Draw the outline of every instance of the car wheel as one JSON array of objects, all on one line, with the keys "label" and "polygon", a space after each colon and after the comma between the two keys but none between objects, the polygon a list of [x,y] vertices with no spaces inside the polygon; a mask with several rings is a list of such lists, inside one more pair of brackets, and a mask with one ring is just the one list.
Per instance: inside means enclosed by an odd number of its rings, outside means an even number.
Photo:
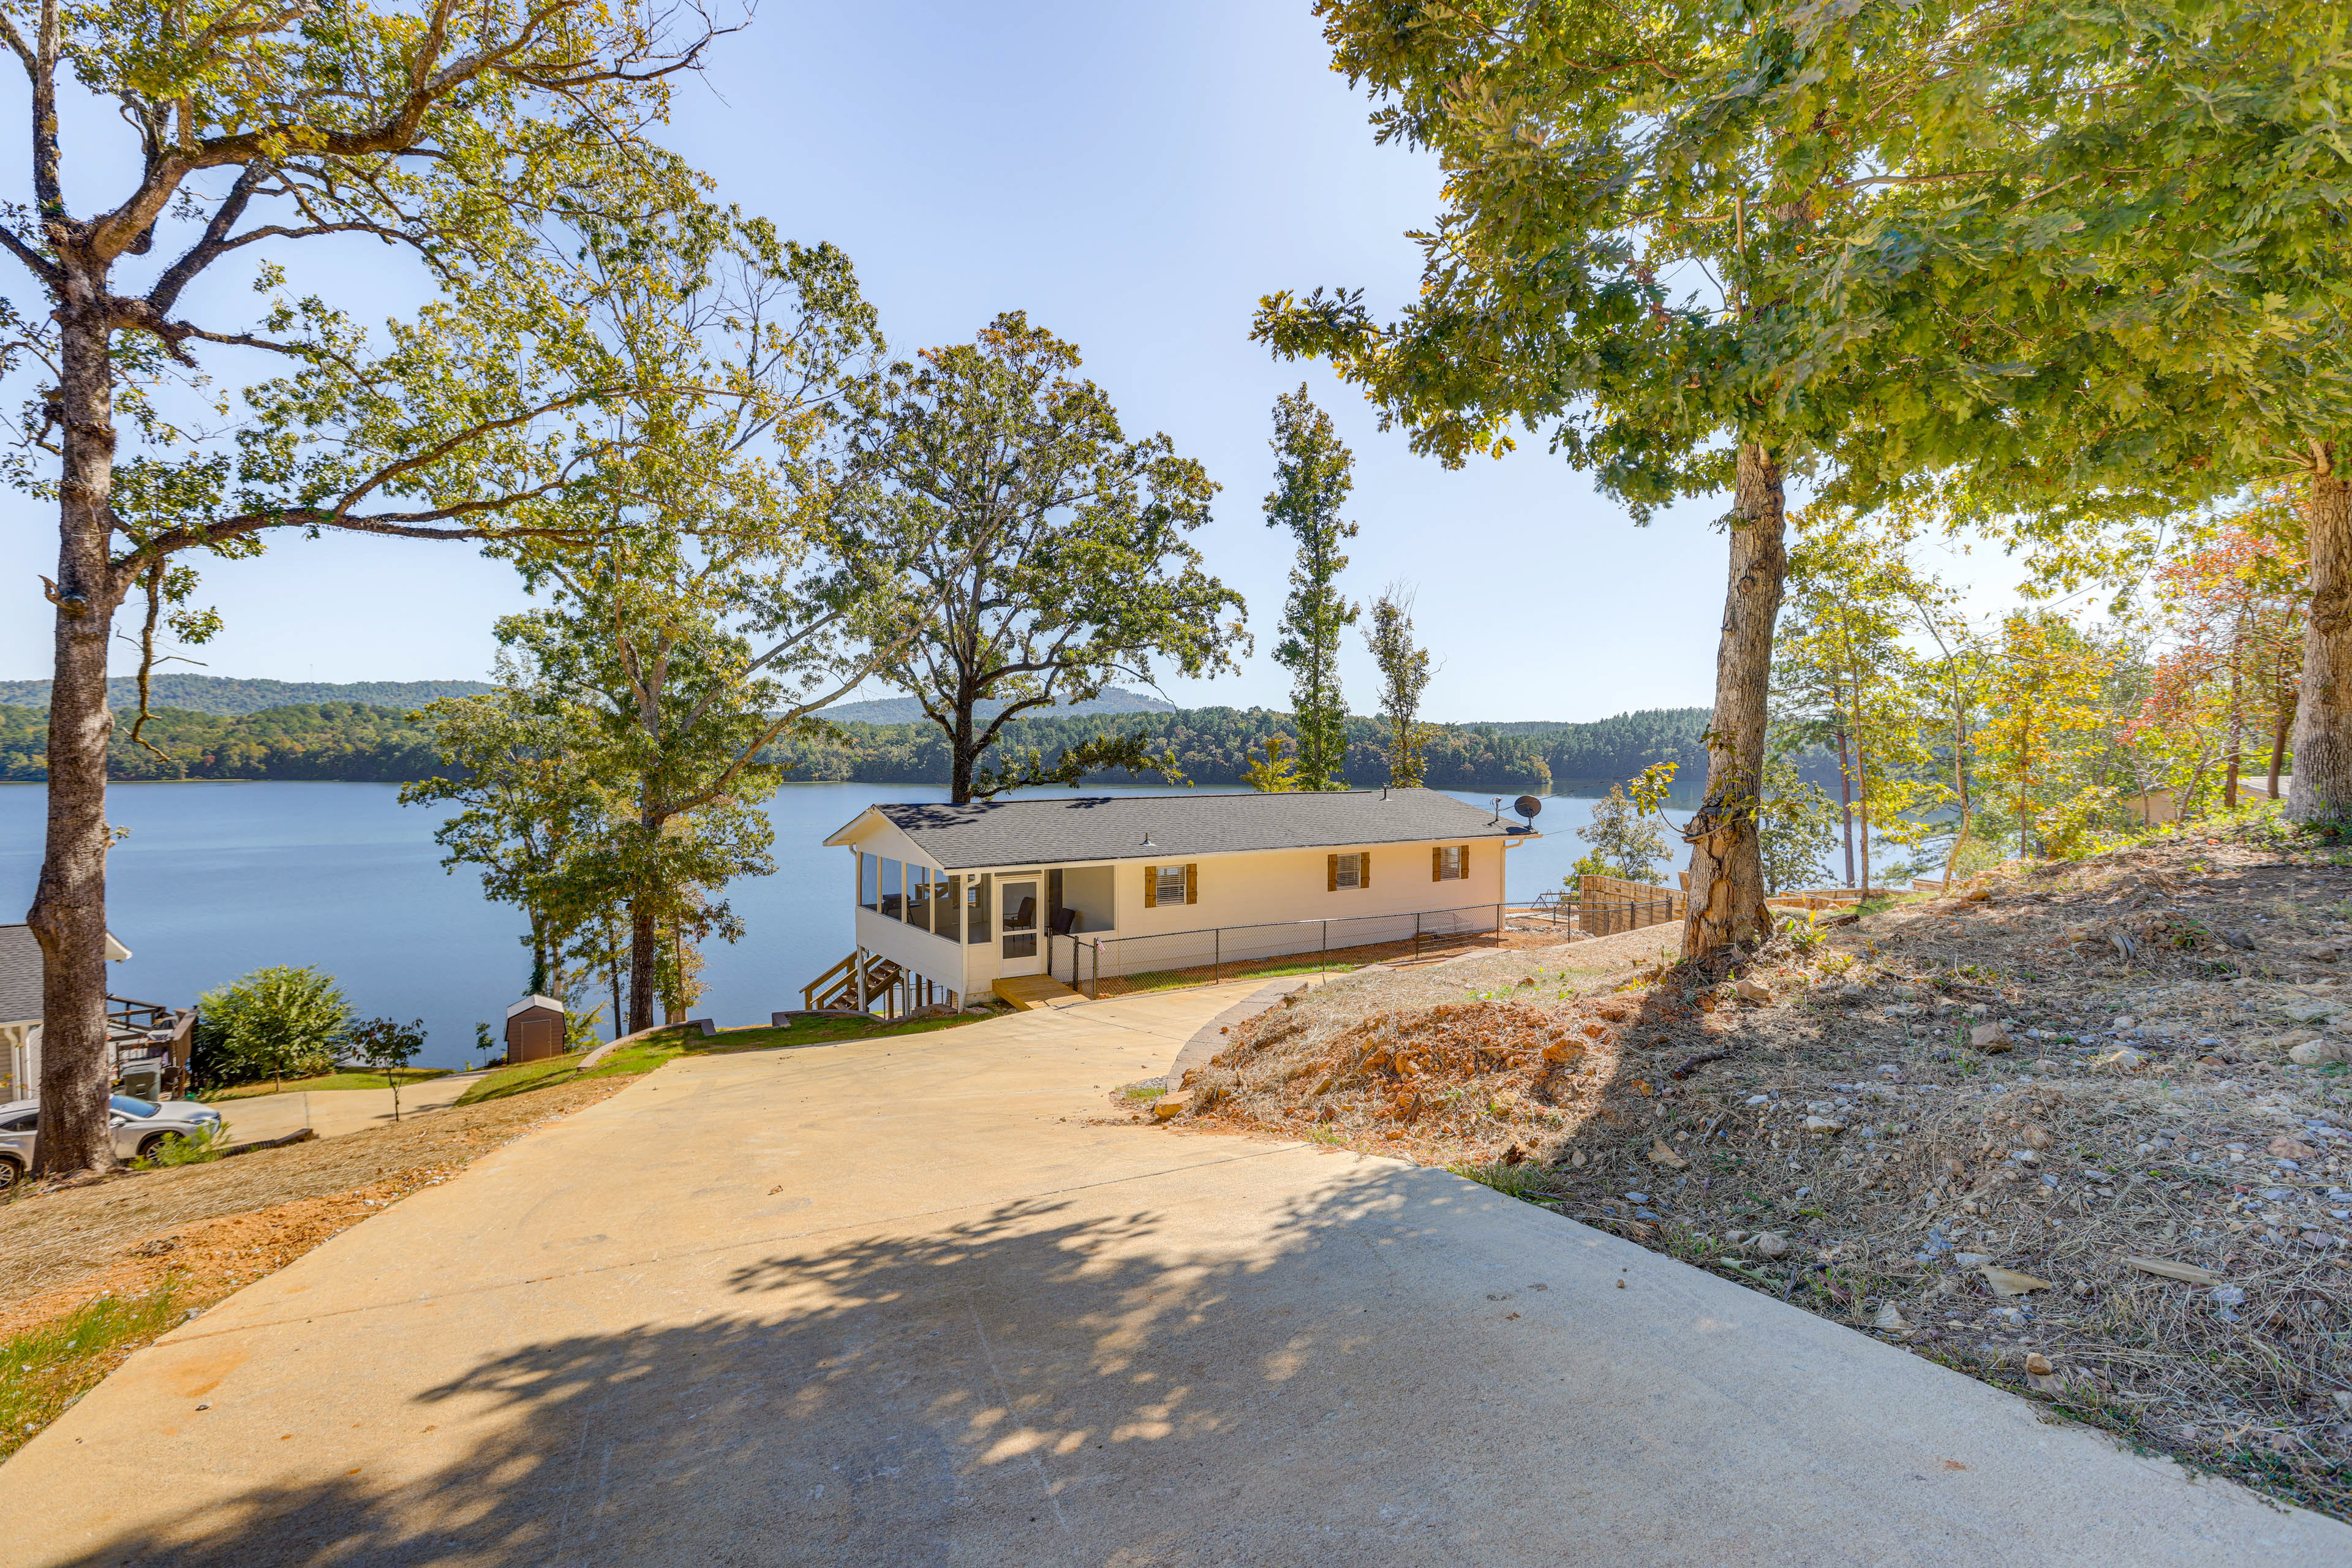
[{"label": "car wheel", "polygon": [[0,1193],[5,1193],[13,1189],[23,1174],[22,1167],[12,1158],[0,1158]]},{"label": "car wheel", "polygon": [[176,1138],[178,1133],[155,1133],[142,1140],[137,1147],[136,1157],[142,1160],[150,1159],[166,1143]]}]

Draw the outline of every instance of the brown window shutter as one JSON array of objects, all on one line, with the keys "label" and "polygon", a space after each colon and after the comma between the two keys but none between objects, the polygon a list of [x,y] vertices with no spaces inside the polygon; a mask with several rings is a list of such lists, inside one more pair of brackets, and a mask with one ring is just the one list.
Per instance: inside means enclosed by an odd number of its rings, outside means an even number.
[{"label": "brown window shutter", "polygon": [[1443,864],[1444,850],[1444,847],[1433,847],[1433,881],[1443,880]]},{"label": "brown window shutter", "polygon": [[1368,889],[1370,885],[1370,858],[1369,851],[1359,853],[1359,889]]},{"label": "brown window shutter", "polygon": [[1197,863],[1188,863],[1185,867],[1185,900],[1188,905],[1197,904]]},{"label": "brown window shutter", "polygon": [[1157,867],[1148,865],[1144,868],[1145,882],[1143,904],[1146,909],[1157,908]]},{"label": "brown window shutter", "polygon": [[1338,865],[1339,856],[1335,853],[1327,857],[1328,865],[1327,869],[1328,879],[1326,890],[1337,892],[1339,887],[1338,879]]}]

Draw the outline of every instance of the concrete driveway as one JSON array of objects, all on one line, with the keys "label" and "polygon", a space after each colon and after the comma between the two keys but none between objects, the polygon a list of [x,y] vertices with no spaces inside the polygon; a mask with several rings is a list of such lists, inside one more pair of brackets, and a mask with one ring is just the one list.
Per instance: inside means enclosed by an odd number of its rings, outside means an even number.
[{"label": "concrete driveway", "polygon": [[[288,1092],[242,1097],[216,1103],[236,1142],[262,1142],[310,1128],[320,1137],[334,1137],[394,1121],[394,1095],[389,1089]],[[402,1087],[398,1104],[403,1116],[446,1108],[488,1072],[454,1073]]]},{"label": "concrete driveway", "polygon": [[1107,1089],[1161,1068],[1190,1032],[1247,986],[1018,1015],[927,1037],[677,1062],[352,1229],[141,1353],[0,1470],[0,1538],[13,1564],[2223,1564],[2352,1563],[2352,1530],[2131,1455],[2002,1394],[1772,1300],[1437,1172],[1303,1146],[1095,1123]]}]

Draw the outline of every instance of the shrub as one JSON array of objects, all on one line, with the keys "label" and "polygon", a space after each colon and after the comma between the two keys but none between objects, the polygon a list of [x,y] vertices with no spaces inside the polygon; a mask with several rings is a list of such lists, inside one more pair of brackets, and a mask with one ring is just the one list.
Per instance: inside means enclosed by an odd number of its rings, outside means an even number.
[{"label": "shrub", "polygon": [[175,1134],[165,1139],[146,1157],[134,1163],[137,1168],[148,1170],[210,1162],[221,1157],[228,1137],[225,1126],[216,1123],[205,1126],[189,1134]]},{"label": "shrub", "polygon": [[350,1020],[350,1006],[331,976],[309,967],[274,966],[255,971],[229,985],[206,992],[198,998],[199,1011],[212,1036],[205,1057],[223,1084],[310,1076],[330,1071]]}]

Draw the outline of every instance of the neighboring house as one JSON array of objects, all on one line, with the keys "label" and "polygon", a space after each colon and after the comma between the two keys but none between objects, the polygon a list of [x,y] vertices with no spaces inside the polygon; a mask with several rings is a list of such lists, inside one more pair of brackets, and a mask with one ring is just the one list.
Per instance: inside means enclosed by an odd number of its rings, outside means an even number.
[{"label": "neighboring house", "polygon": [[[0,1101],[37,1098],[43,1007],[42,963],[37,942],[27,924],[0,925]],[[110,1037],[115,1051],[114,1072],[128,1091],[152,1098],[161,1097],[171,1067],[184,1068],[194,1016],[109,995]],[[110,932],[106,939],[107,960],[119,963],[133,956]]]},{"label": "neighboring house", "polygon": [[1535,836],[1529,828],[1432,790],[1028,798],[981,803],[875,805],[824,842],[852,849],[857,946],[957,996],[989,991],[997,980],[1044,974],[1084,978],[1095,963],[1103,976],[1410,940],[1419,931],[1494,931],[1502,925],[1507,847]]}]

